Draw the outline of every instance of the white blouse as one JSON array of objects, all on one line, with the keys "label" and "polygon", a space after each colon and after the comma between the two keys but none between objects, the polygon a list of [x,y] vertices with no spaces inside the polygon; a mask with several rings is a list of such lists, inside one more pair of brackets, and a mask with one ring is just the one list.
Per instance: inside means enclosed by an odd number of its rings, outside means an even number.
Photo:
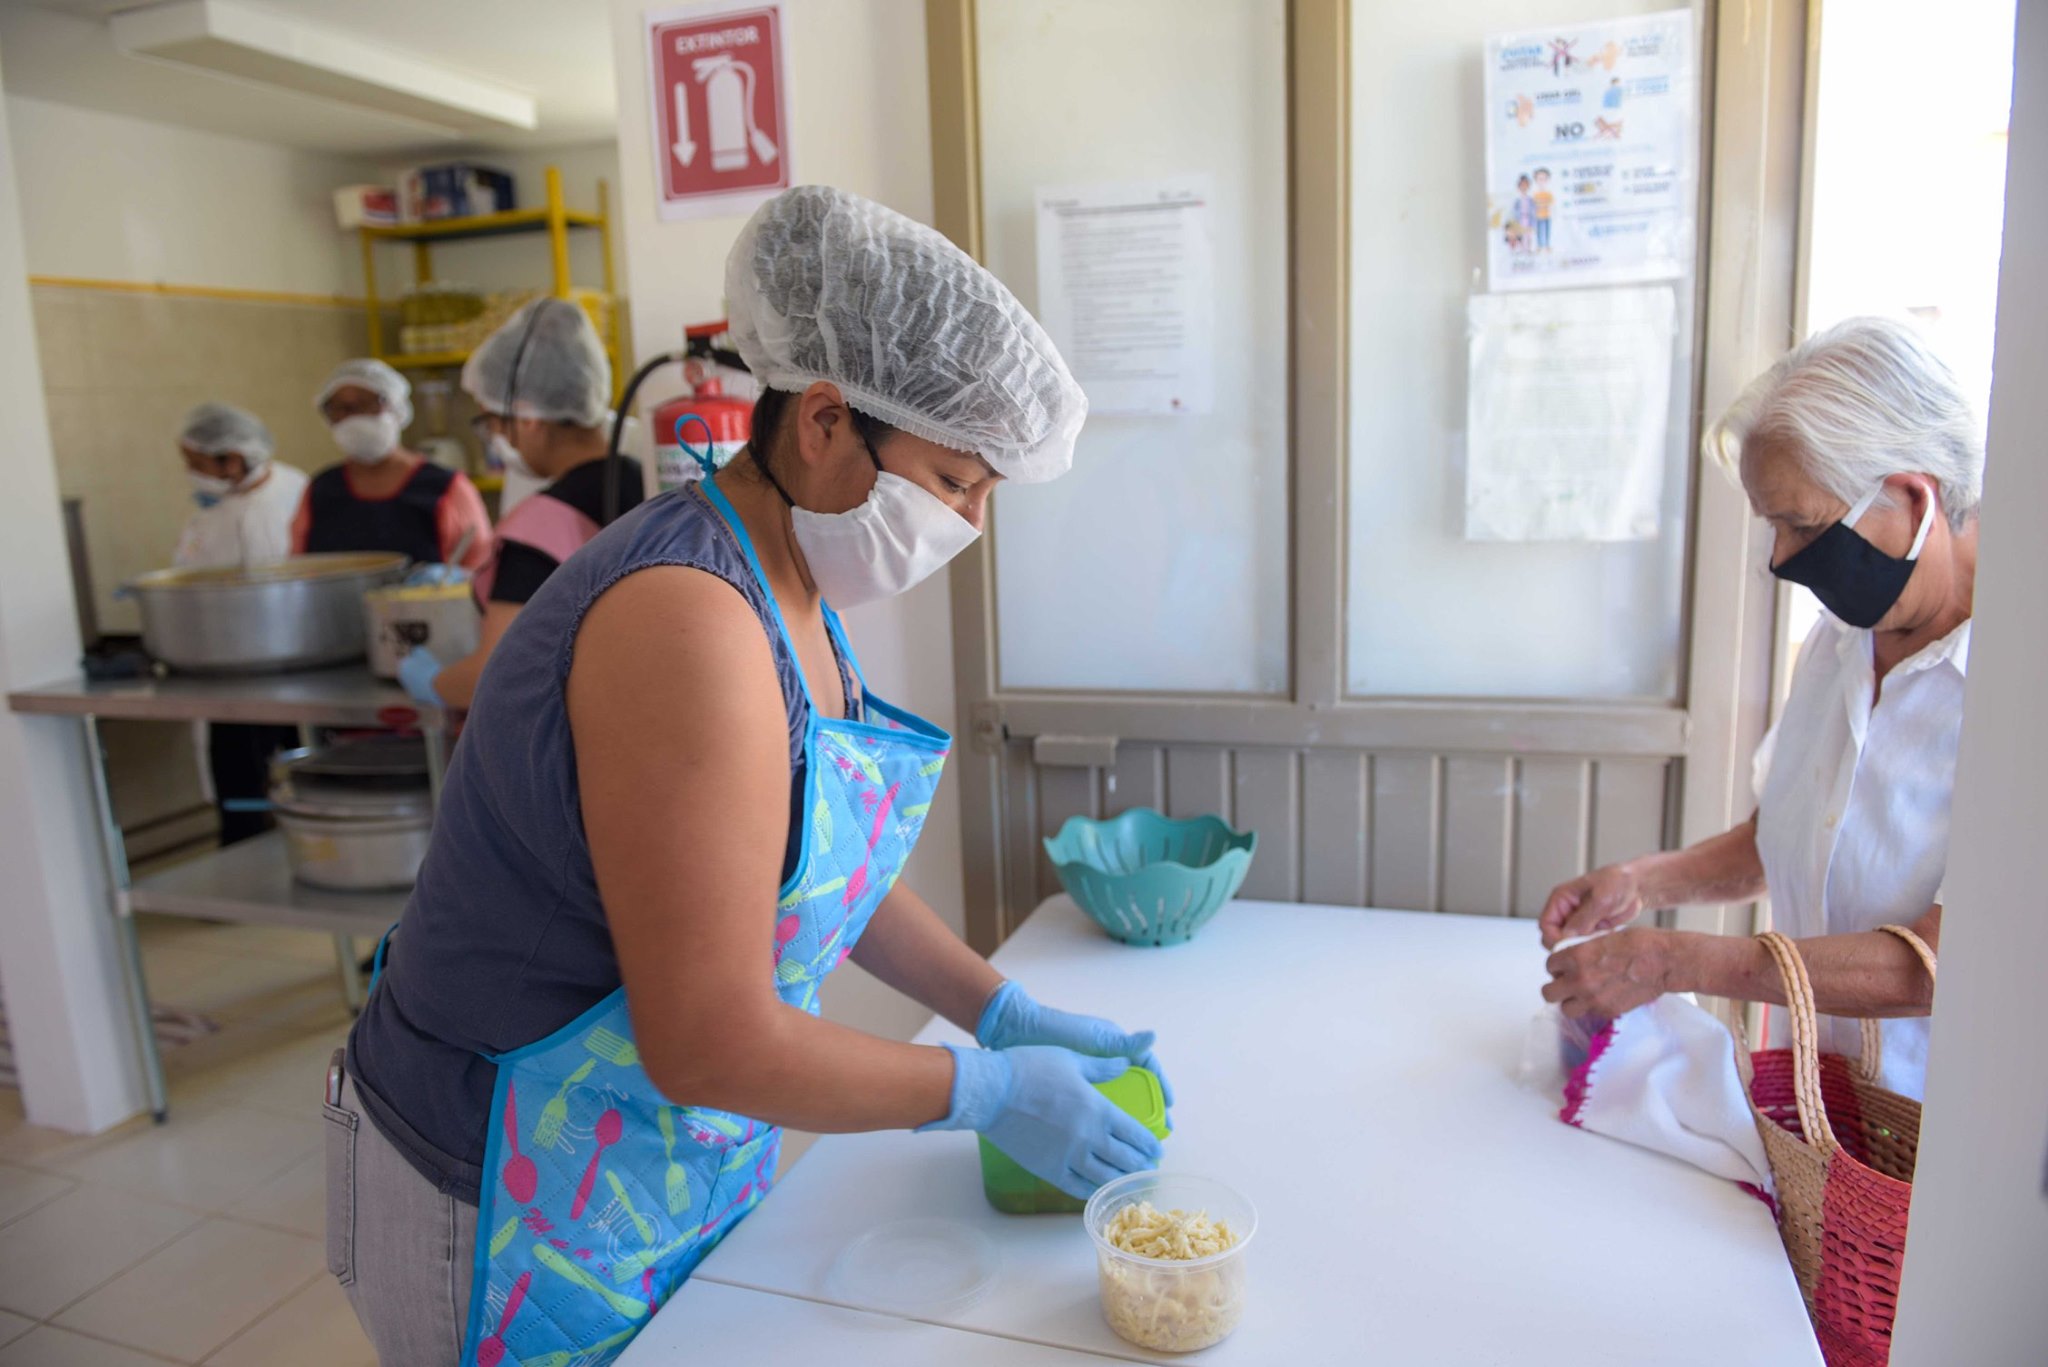
[{"label": "white blouse", "polygon": [[[1775,928],[1795,939],[1914,923],[1939,901],[1945,873],[1970,632],[1969,621],[1899,664],[1887,675],[1875,707],[1872,635],[1824,615],[1805,643],[1783,713],[1757,752],[1758,842]],[[1930,1019],[1921,1017],[1884,1020],[1882,1085],[1917,1099],[1923,1095]],[[1821,1048],[1850,1055],[1861,1052],[1857,1023],[1823,1019]],[[1772,1043],[1788,1043],[1783,1011],[1771,1012]]]}]

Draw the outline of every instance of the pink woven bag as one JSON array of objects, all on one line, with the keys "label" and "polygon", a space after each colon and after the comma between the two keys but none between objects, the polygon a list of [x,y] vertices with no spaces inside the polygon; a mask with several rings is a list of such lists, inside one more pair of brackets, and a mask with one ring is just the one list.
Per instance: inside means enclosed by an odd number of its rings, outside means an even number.
[{"label": "pink woven bag", "polygon": [[[1882,1046],[1877,1021],[1864,1020],[1861,1058],[1821,1052],[1811,984],[1794,942],[1773,931],[1758,937],[1772,956],[1785,985],[1792,1033],[1791,1048],[1736,1052],[1745,1063],[1751,1103],[1777,1188],[1780,1231],[1829,1367],[1887,1367],[1921,1116],[1921,1104],[1877,1085]],[[1932,978],[1937,967],[1934,952],[1904,926],[1881,927],[1913,947]]]}]

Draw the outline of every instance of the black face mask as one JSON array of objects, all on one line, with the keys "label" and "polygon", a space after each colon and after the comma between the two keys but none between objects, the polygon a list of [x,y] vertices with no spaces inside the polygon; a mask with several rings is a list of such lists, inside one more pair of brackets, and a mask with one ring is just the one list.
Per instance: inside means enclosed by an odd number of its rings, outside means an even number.
[{"label": "black face mask", "polygon": [[1932,524],[1934,509],[1931,501],[1906,557],[1895,557],[1882,552],[1851,529],[1882,492],[1882,485],[1856,504],[1843,519],[1829,526],[1808,545],[1770,569],[1777,578],[1809,588],[1829,612],[1848,625],[1865,630],[1874,628],[1898,601],[1908,583]]}]

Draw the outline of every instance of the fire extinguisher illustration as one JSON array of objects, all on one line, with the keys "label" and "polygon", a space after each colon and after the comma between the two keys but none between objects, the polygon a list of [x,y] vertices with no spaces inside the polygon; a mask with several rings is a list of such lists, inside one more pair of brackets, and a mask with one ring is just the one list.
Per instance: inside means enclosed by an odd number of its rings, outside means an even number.
[{"label": "fire extinguisher illustration", "polygon": [[749,165],[749,151],[765,165],[773,162],[778,154],[777,144],[758,128],[754,114],[756,74],[752,65],[726,54],[696,60],[693,67],[696,80],[704,87],[713,170],[718,171],[743,170]]}]

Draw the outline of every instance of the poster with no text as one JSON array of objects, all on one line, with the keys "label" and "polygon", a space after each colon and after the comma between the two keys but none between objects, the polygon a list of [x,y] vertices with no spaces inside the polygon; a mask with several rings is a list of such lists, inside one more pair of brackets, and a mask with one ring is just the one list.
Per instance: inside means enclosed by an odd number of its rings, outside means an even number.
[{"label": "poster with no text", "polygon": [[1678,278],[1688,273],[1694,252],[1698,87],[1693,13],[1682,10],[1571,27],[1528,31],[1491,38],[1485,48],[1486,188],[1489,288],[1494,291],[1641,282]]},{"label": "poster with no text", "polygon": [[645,17],[650,70],[658,214],[664,220],[744,214],[793,183],[789,143],[785,16],[780,2],[742,8],[693,6],[649,12]]}]

